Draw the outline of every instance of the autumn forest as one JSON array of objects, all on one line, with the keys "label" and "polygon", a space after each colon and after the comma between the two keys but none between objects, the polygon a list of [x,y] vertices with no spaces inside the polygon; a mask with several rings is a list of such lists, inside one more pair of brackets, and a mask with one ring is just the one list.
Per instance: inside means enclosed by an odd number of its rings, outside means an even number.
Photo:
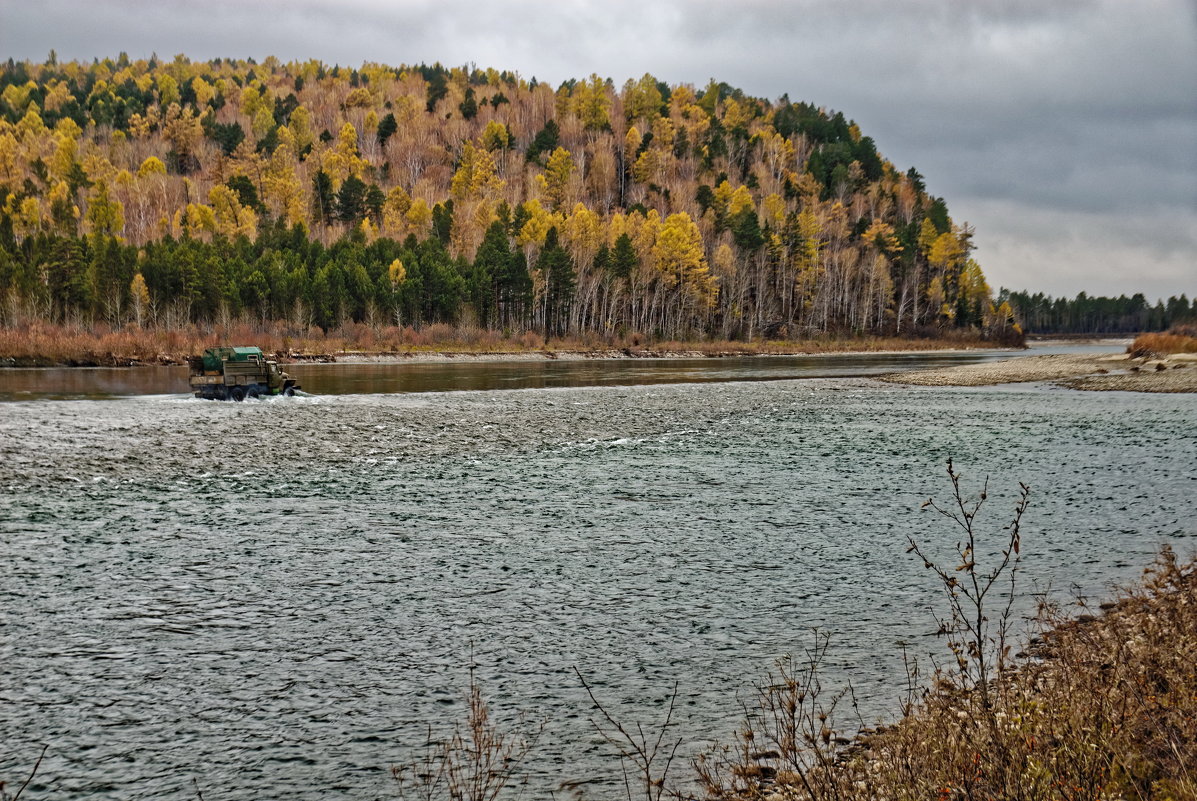
[{"label": "autumn forest", "polygon": [[823,335],[935,336],[952,330],[1001,339],[1019,336],[1010,306],[994,302],[979,265],[970,257],[972,229],[952,219],[943,199],[931,195],[916,169],[899,170],[879,153],[875,142],[842,114],[801,102],[760,100],[714,80],[704,87],[667,84],[650,75],[620,86],[596,75],[555,86],[492,69],[366,64],[356,69],[274,60],[113,59],[60,63],[52,56],[43,64],[7,62],[0,73],[0,327],[32,324],[176,327],[238,319],[328,331],[352,324],[414,328],[439,323],[503,332],[689,339],[797,339]]}]

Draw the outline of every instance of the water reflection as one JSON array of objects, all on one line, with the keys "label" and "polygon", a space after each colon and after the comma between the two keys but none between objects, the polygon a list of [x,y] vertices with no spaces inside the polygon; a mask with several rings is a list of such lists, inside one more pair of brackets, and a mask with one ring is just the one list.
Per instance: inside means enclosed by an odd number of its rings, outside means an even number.
[{"label": "water reflection", "polygon": [[[286,366],[308,393],[324,395],[371,394],[593,386],[776,380],[800,378],[866,376],[899,370],[972,363],[1017,355],[1016,351],[973,351],[967,352],[660,359],[535,360],[504,362],[457,361],[444,363],[300,364]],[[136,368],[45,368],[0,370],[0,401],[51,399],[86,399],[188,393],[186,367],[140,367]],[[1032,349],[1036,353],[1116,351],[1119,345],[1110,342],[1079,345],[1041,345]]]}]

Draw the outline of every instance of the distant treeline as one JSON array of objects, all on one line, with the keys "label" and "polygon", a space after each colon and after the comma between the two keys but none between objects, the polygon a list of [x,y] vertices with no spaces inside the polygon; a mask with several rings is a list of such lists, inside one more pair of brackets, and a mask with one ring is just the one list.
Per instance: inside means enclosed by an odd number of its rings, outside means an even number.
[{"label": "distant treeline", "polygon": [[1025,332],[1039,334],[1114,334],[1162,331],[1176,325],[1197,322],[1197,301],[1191,303],[1185,294],[1158,301],[1152,306],[1142,293],[1118,297],[1090,296],[1083,292],[1071,299],[1064,297],[1054,298],[1043,293],[1013,292],[1003,289],[999,296],[1000,300],[1008,303]]}]

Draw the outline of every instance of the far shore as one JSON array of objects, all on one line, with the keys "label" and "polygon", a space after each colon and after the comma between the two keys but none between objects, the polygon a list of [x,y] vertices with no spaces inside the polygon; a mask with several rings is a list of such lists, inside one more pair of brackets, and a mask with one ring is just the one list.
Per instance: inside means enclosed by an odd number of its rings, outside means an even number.
[{"label": "far shore", "polygon": [[[348,364],[462,363],[620,360],[635,359],[702,359],[754,357],[764,358],[798,356],[827,357],[861,355],[894,355],[906,353],[956,353],[995,350],[1012,350],[1002,346],[888,348],[880,349],[854,348],[849,346],[842,349],[730,349],[721,350],[633,348],[582,350],[554,350],[487,352],[429,351],[395,353],[369,353],[347,352],[339,353],[328,359],[329,363]],[[299,357],[292,362],[319,362],[325,360]]]},{"label": "far shore", "polygon": [[[321,349],[318,342],[306,342],[302,348],[272,348],[262,342],[263,350],[281,363],[392,364],[427,363],[567,361],[642,359],[694,359],[744,357],[857,355],[915,353],[949,353],[1019,349],[1009,345],[974,339],[877,338],[790,341],[728,342],[668,342],[642,345],[590,347],[587,343],[566,340],[556,347],[551,343],[526,348],[515,343],[497,343],[497,347],[480,347],[454,342],[384,350],[342,348]],[[209,342],[198,342],[186,349],[105,348],[100,343],[79,343],[52,353],[0,349],[0,367],[130,367],[185,365],[188,357],[213,344]],[[248,340],[242,344],[259,344]]]},{"label": "far shore", "polygon": [[1033,382],[1051,382],[1059,386],[1088,391],[1126,391],[1164,393],[1197,393],[1197,354],[1179,354],[1135,358],[1125,352],[1087,355],[1027,355],[975,364],[887,374],[879,377],[883,381],[907,385],[968,387]]}]

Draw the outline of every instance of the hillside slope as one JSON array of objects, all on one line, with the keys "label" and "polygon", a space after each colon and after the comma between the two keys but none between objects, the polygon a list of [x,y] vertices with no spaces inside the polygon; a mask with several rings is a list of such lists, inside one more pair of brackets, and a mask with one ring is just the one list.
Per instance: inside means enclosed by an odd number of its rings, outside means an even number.
[{"label": "hillside slope", "polygon": [[619,88],[595,75],[554,88],[507,72],[437,66],[334,68],[315,61],[132,61],[123,56],[92,63],[7,63],[0,74],[0,321],[10,326],[33,320],[177,325],[231,318],[287,321],[303,329],[359,322],[416,325],[439,322],[550,334],[638,332],[671,338],[800,338],[823,333],[932,334],[951,327],[1010,337],[1014,325],[1008,307],[994,308],[981,268],[970,257],[972,229],[953,222],[943,200],[928,194],[916,170],[898,171],[846,117],[801,102],[759,100],[714,80],[704,88],[666,85],[649,75]]}]

